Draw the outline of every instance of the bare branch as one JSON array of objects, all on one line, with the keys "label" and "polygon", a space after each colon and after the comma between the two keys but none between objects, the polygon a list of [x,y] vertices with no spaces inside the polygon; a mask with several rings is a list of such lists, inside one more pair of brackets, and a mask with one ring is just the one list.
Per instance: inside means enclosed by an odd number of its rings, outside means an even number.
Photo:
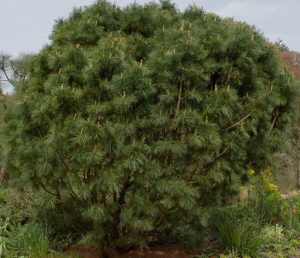
[{"label": "bare branch", "polygon": [[3,65],[2,70],[3,74],[4,74],[7,81],[14,86],[16,86],[15,82],[12,81],[9,77],[7,73],[5,68],[4,67]]}]

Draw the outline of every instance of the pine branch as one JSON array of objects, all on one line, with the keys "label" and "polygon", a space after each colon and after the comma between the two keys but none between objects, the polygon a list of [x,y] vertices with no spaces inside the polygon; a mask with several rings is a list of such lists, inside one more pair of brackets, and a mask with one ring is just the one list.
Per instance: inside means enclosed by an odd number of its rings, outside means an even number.
[{"label": "pine branch", "polygon": [[13,61],[11,61],[10,64],[12,69],[15,75],[16,74],[20,79],[20,81],[24,81],[26,77],[26,73],[24,73],[22,74],[17,71],[14,65]]},{"label": "pine branch", "polygon": [[[70,192],[69,193],[72,198],[79,204],[84,207],[87,207],[87,203],[79,198],[78,196],[73,189],[73,188],[69,182],[64,180],[61,177],[60,180],[66,187],[67,190],[68,188]],[[64,166],[67,172],[70,172],[70,170],[68,166],[65,162],[63,158],[61,158],[62,163]]]},{"label": "pine branch", "polygon": [[131,181],[130,183],[130,175],[127,175],[124,181],[122,189],[117,200],[118,206],[118,208],[114,216],[114,220],[113,218],[114,224],[113,235],[118,236],[118,239],[121,235],[120,229],[121,215],[122,209],[125,203],[125,197],[128,190],[131,186],[133,182]]},{"label": "pine branch", "polygon": [[70,183],[65,181],[61,179],[61,182],[66,186],[67,192],[69,189],[69,193],[70,195],[73,199],[75,201],[80,205],[83,207],[88,207],[88,205],[85,201],[81,200],[78,196],[74,191]]},{"label": "pine branch", "polygon": [[7,82],[8,82],[14,86],[16,86],[14,82],[10,79],[7,73],[5,66],[5,56],[2,56],[2,61],[0,69],[0,71],[1,69],[5,77]]},{"label": "pine branch", "polygon": [[54,193],[52,192],[48,189],[47,188],[43,182],[41,181],[39,182],[41,186],[43,189],[44,190],[51,195],[56,196],[54,197],[59,197],[61,196],[57,193]]},{"label": "pine branch", "polygon": [[5,66],[1,67],[1,69],[3,72],[6,78],[6,82],[7,81],[15,87],[16,87],[15,81],[14,83],[9,77],[7,73],[5,68],[3,67]]},{"label": "pine branch", "polygon": [[217,160],[223,156],[223,155],[227,153],[227,152],[230,148],[230,144],[228,144],[228,146],[224,148],[224,150],[220,153],[211,161],[207,164],[205,165],[206,169],[210,166],[214,164],[216,160]]},{"label": "pine branch", "polygon": [[254,108],[253,110],[239,121],[233,125],[226,128],[223,130],[225,131],[229,130],[239,125],[240,124],[249,117],[250,117],[255,110]]},{"label": "pine branch", "polygon": [[213,159],[214,160],[210,162],[214,162],[226,153],[230,147],[230,143],[224,150]]},{"label": "pine branch", "polygon": [[175,113],[174,118],[176,118],[179,112],[180,106],[182,95],[183,82],[181,80],[180,85],[178,98],[177,105]]},{"label": "pine branch", "polygon": [[273,129],[277,120],[279,113],[279,109],[277,106],[276,111],[276,112],[270,128],[269,129],[266,135],[266,137],[268,137]]}]

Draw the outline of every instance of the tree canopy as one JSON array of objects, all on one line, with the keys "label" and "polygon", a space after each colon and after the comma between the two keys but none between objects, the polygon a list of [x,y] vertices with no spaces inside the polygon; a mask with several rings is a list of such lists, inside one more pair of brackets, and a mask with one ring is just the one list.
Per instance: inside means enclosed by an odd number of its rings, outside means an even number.
[{"label": "tree canopy", "polygon": [[179,226],[192,224],[200,227],[204,207],[225,201],[235,193],[242,180],[247,180],[247,168],[262,169],[270,165],[272,154],[280,147],[281,134],[290,117],[295,89],[292,84],[291,76],[281,64],[276,47],[265,39],[254,27],[228,19],[222,19],[193,5],[181,13],[168,1],[162,1],[158,4],[151,3],[143,6],[136,4],[121,8],[103,1],[98,1],[89,8],[75,9],[68,19],[57,21],[50,38],[52,42],[31,59],[26,80],[17,84],[14,105],[7,112],[2,132],[5,137],[6,165],[10,177],[17,177],[43,193],[44,204],[60,213],[77,213],[85,224],[87,236],[97,239],[102,245],[112,245],[121,248],[140,246],[172,234]]}]

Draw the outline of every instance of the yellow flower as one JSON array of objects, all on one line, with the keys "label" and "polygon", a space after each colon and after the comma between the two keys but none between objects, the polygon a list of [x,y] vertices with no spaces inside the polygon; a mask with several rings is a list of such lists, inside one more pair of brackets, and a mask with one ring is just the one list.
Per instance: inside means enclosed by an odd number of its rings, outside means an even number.
[{"label": "yellow flower", "polygon": [[292,241],[291,239],[291,243],[296,246],[299,247],[300,245],[300,241],[296,240],[297,239],[293,239]]},{"label": "yellow flower", "polygon": [[265,171],[266,176],[270,178],[271,177],[273,172],[272,167],[268,167]]},{"label": "yellow flower", "polygon": [[269,183],[268,185],[268,189],[271,191],[277,191],[278,190],[278,186],[272,183]]},{"label": "yellow flower", "polygon": [[250,170],[247,170],[247,175],[249,176],[253,176],[255,173],[256,172],[252,169],[248,169]]}]

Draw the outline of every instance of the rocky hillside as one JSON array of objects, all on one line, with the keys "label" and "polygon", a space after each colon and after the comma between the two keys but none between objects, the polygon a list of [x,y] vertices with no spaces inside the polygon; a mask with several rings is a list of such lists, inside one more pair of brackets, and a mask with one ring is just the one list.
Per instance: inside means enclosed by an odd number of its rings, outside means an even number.
[{"label": "rocky hillside", "polygon": [[299,52],[291,51],[286,51],[288,52],[284,52],[281,54],[284,61],[288,66],[294,74],[296,79],[300,79],[300,54]]},{"label": "rocky hillside", "polygon": [[[300,110],[300,96],[297,97],[298,107],[296,122],[295,127],[290,130],[288,138],[295,144],[289,144],[291,148],[289,151],[283,153],[279,153],[276,155],[277,163],[277,182],[283,192],[292,190],[297,186],[299,186],[300,180],[300,149],[298,145],[300,132],[299,128],[300,128],[300,116],[299,118]],[[289,51],[285,52],[281,52],[281,56],[283,60],[288,67],[293,73],[296,80],[300,81],[300,53],[293,51]]]}]

